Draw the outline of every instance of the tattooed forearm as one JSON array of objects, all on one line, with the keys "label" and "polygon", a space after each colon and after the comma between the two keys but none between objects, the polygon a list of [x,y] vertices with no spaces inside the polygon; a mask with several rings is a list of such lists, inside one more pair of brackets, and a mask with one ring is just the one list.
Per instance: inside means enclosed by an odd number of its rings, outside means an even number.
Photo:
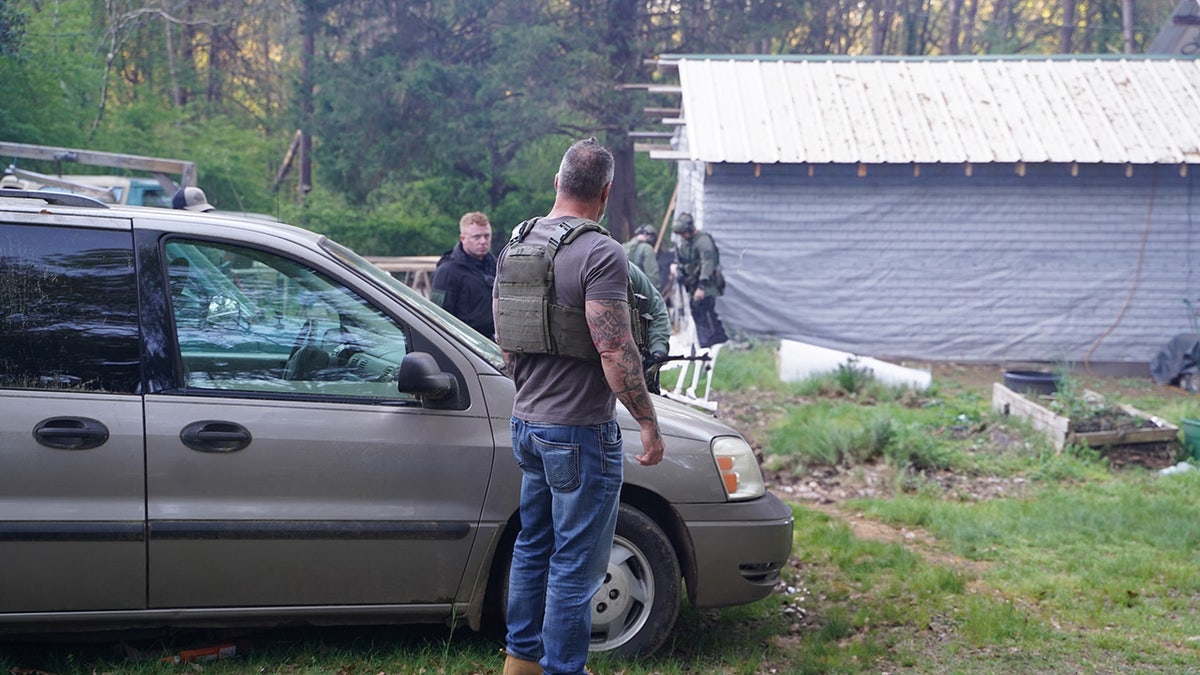
[{"label": "tattooed forearm", "polygon": [[601,362],[606,380],[614,393],[638,423],[641,429],[640,438],[642,452],[635,457],[642,466],[654,466],[663,460],[665,447],[652,400],[645,384],[641,357],[632,335],[628,304],[623,301],[587,301],[585,305],[585,313],[593,341],[601,356]]},{"label": "tattooed forearm", "polygon": [[641,357],[632,336],[629,308],[626,302],[612,300],[608,301],[588,301],[585,307],[587,321],[594,343],[601,355],[602,363],[607,381],[618,398],[640,424],[657,423],[654,408],[645,383]]}]

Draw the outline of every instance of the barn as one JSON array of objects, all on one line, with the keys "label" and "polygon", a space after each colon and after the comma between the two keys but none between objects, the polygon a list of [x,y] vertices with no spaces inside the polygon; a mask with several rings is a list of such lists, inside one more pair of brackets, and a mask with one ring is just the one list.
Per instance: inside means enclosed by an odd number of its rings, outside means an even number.
[{"label": "barn", "polygon": [[660,70],[678,73],[679,112],[662,120],[674,129],[669,141],[641,147],[656,158],[678,163],[676,213],[689,212],[717,241],[729,286],[717,309],[734,334],[781,337],[869,356],[963,362],[1043,362],[1070,365],[1147,364],[1174,335],[1193,331],[1200,297],[1200,199],[1195,186],[1200,159],[1200,60],[1159,56],[871,58],[728,56],[672,56],[659,59]]}]

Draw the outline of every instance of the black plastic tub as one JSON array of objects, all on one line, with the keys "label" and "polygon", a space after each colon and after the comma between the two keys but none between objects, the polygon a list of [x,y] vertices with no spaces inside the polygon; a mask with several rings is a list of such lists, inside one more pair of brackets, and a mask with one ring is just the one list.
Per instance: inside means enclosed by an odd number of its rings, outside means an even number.
[{"label": "black plastic tub", "polygon": [[1057,390],[1059,377],[1056,373],[1040,371],[1016,370],[1004,372],[1004,386],[1015,392],[1028,396],[1053,395]]}]

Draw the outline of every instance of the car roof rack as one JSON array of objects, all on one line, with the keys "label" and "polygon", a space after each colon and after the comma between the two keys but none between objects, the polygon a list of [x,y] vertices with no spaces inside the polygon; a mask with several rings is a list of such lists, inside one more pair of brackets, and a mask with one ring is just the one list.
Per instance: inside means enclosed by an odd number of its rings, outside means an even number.
[{"label": "car roof rack", "polygon": [[43,190],[22,190],[7,188],[0,188],[0,198],[15,198],[36,199],[44,201],[51,205],[62,206],[72,206],[98,208],[110,208],[107,204],[93,198],[76,194]]}]

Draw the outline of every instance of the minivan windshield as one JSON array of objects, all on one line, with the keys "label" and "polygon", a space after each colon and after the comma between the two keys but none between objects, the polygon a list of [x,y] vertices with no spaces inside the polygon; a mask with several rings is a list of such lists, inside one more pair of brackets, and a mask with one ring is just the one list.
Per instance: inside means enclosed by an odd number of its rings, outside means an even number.
[{"label": "minivan windshield", "polygon": [[445,329],[453,334],[457,339],[490,363],[498,370],[502,371],[504,366],[503,357],[497,344],[481,334],[439,306],[353,251],[323,236],[320,244],[327,252],[352,269],[386,287],[428,315],[433,315]]}]

